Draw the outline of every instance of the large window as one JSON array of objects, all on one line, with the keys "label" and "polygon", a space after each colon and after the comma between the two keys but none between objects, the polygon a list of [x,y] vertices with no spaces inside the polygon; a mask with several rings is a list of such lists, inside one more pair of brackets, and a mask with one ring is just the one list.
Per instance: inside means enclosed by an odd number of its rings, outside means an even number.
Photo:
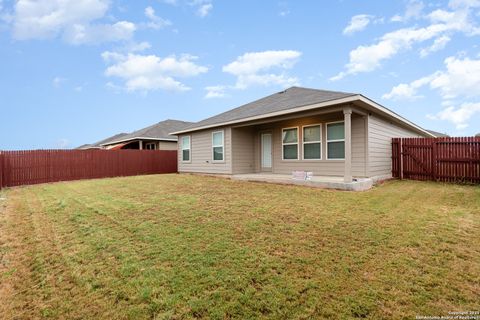
[{"label": "large window", "polygon": [[321,125],[311,125],[309,126],[303,126],[303,160],[321,160]]},{"label": "large window", "polygon": [[298,160],[298,128],[284,128],[286,129],[282,129],[282,159],[285,160]]},{"label": "large window", "polygon": [[338,159],[343,160],[345,157],[345,141],[344,122],[335,122],[327,124],[327,159]]},{"label": "large window", "polygon": [[213,161],[216,162],[220,162],[224,161],[224,131],[217,131],[212,133],[212,145]]},{"label": "large window", "polygon": [[190,160],[190,153],[191,149],[190,136],[183,136],[181,141],[182,145],[181,144],[182,156],[182,161],[187,162],[191,161]]}]

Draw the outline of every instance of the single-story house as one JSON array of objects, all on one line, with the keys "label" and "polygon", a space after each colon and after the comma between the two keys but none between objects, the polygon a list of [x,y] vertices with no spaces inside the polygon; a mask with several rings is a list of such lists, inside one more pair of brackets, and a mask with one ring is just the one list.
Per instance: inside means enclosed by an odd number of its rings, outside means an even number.
[{"label": "single-story house", "polygon": [[126,133],[119,133],[107,138],[92,144],[85,144],[78,147],[76,149],[80,150],[97,149],[103,149],[102,144],[107,143],[110,141],[118,140],[120,138],[128,134]]},{"label": "single-story house", "polygon": [[448,134],[435,131],[431,130],[427,130],[428,132],[432,134],[436,137],[451,137]]},{"label": "single-story house", "polygon": [[160,150],[177,150],[177,136],[169,134],[170,132],[180,130],[193,123],[169,119],[130,133],[122,133],[98,142],[92,145],[85,145],[76,149],[89,149],[94,148],[111,150],[126,149],[137,149]]},{"label": "single-story house", "polygon": [[200,173],[239,176],[243,175],[258,176],[292,175],[294,171],[311,172],[316,177],[334,177],[343,183],[351,183],[360,179],[367,179],[373,181],[391,177],[391,137],[435,137],[431,133],[383,106],[360,94],[292,87],[285,90],[190,125],[180,130],[170,132],[179,137],[178,154],[178,169],[180,173]]}]

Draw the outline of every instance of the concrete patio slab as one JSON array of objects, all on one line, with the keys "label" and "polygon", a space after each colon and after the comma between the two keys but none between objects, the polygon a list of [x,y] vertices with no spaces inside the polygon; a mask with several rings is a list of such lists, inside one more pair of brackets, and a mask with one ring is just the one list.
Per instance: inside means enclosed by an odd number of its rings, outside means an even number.
[{"label": "concrete patio slab", "polygon": [[374,182],[371,178],[355,178],[351,183],[345,183],[343,177],[327,176],[315,176],[310,180],[299,180],[293,179],[291,175],[262,173],[257,173],[255,174],[240,174],[232,175],[231,178],[235,180],[252,181],[272,183],[282,184],[303,185],[313,187],[325,188],[352,191],[364,191],[369,189],[373,186]]}]

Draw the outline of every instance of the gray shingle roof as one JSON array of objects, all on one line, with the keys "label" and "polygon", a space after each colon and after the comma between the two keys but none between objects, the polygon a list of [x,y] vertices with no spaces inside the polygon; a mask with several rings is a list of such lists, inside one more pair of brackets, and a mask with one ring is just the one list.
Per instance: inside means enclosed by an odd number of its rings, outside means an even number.
[{"label": "gray shingle roof", "polygon": [[136,138],[144,138],[156,140],[172,140],[176,141],[178,137],[174,135],[170,135],[171,132],[182,130],[187,126],[191,125],[193,123],[182,121],[169,119],[139,130],[138,130],[115,139],[112,139],[106,142],[101,143],[102,145],[106,145],[124,141],[132,140]]},{"label": "gray shingle roof", "polygon": [[271,113],[323,102],[334,100],[356,95],[355,93],[351,93],[331,91],[314,89],[297,87],[292,87],[285,90],[260,99],[206,119],[188,126],[182,130],[194,130],[201,127],[213,125]]},{"label": "gray shingle roof", "polygon": [[107,142],[117,140],[126,135],[128,134],[126,133],[120,133],[99,141],[92,144],[85,144],[78,147],[76,148],[79,149],[83,149],[100,148],[102,144],[109,143]]},{"label": "gray shingle roof", "polygon": [[448,137],[450,136],[444,133],[441,133],[436,131],[430,130],[425,130],[437,137]]}]

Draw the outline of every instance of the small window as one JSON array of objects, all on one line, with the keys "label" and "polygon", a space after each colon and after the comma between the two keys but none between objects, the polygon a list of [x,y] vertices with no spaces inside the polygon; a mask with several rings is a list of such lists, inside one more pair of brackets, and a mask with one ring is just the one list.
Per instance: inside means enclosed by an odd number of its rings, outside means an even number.
[{"label": "small window", "polygon": [[182,149],[181,147],[182,153],[182,161],[186,162],[190,161],[190,148],[191,150],[190,143],[190,136],[183,136],[181,141],[182,143]]},{"label": "small window", "polygon": [[224,131],[218,131],[212,133],[212,155],[213,161],[218,162],[224,161]]},{"label": "small window", "polygon": [[298,160],[298,128],[285,128],[287,129],[282,129],[282,159],[285,160]]},{"label": "small window", "polygon": [[343,160],[345,157],[345,141],[344,122],[336,122],[327,124],[327,159],[336,159]]},{"label": "small window", "polygon": [[153,143],[146,143],[145,145],[145,149],[150,150],[156,150],[156,143],[152,142]]},{"label": "small window", "polygon": [[312,125],[310,126],[303,126],[303,160],[321,160],[321,125]]}]

